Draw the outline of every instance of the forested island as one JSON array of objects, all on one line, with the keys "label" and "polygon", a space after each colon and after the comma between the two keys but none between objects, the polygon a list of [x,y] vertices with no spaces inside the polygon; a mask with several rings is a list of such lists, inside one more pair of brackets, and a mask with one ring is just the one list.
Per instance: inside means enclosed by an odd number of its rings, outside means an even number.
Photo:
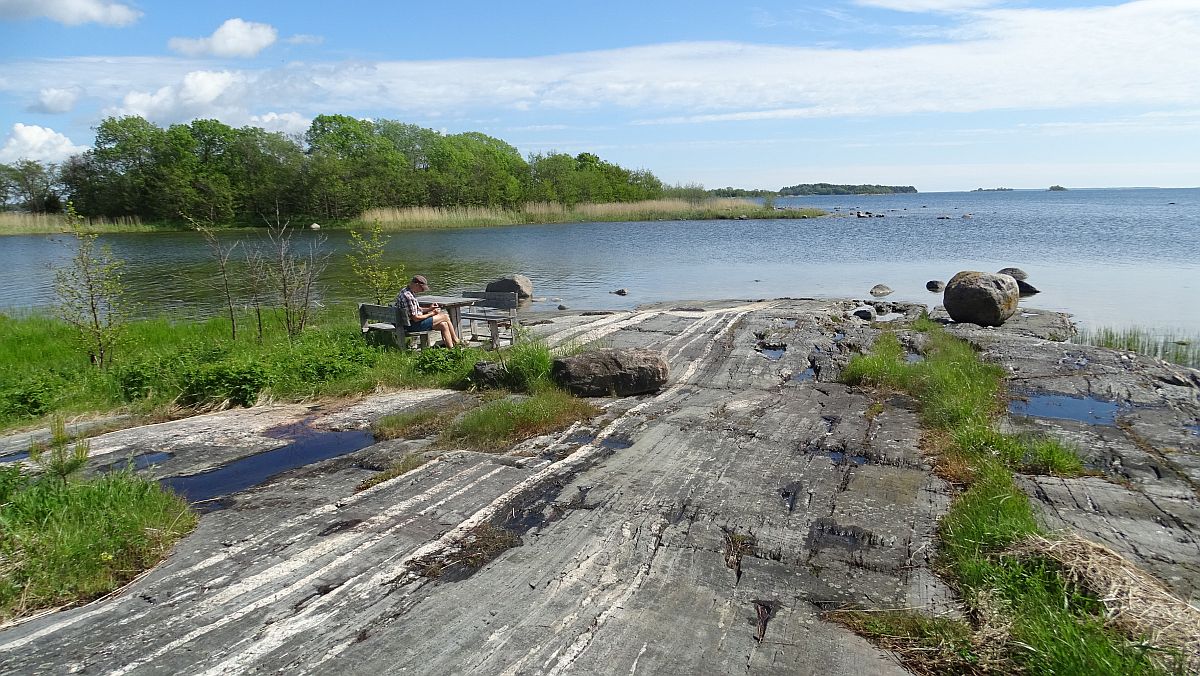
[{"label": "forested island", "polygon": [[1065,191],[1068,189],[1060,185],[1053,185],[1048,188],[1049,191]]},{"label": "forested island", "polygon": [[0,199],[23,212],[56,213],[69,199],[81,216],[114,219],[132,217],[149,222],[199,221],[204,223],[261,225],[264,218],[333,221],[357,218],[367,209],[393,207],[479,207],[512,208],[529,203],[555,203],[632,202],[663,197],[665,185],[649,170],[624,168],[592,154],[536,153],[526,157],[505,141],[476,132],[446,134],[393,120],[362,120],[343,115],[319,115],[302,137],[251,127],[234,128],[216,120],[206,119],[162,128],[138,116],[105,118],[96,129],[95,147],[58,165],[23,160],[0,168]]},{"label": "forested island", "polygon": [[971,191],[974,192],[996,192],[1013,191],[1013,188],[1003,187],[991,188],[987,188],[980,187]]},{"label": "forested island", "polygon": [[817,183],[815,184],[800,184],[782,188],[778,191],[778,195],[787,196],[814,195],[855,195],[878,194],[917,193],[916,187],[910,186],[893,186],[866,184],[854,185]]}]

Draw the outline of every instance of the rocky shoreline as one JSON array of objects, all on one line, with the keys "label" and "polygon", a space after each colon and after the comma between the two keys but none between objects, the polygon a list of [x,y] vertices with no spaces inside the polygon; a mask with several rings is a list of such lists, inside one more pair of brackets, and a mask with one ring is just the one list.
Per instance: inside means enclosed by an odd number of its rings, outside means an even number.
[{"label": "rocky shoreline", "polygon": [[[254,487],[208,498],[199,528],[159,567],[111,598],[23,622],[0,631],[0,663],[6,672],[278,671],[339,674],[348,671],[522,673],[723,673],[734,671],[810,674],[907,673],[888,654],[820,616],[830,607],[913,608],[954,615],[960,607],[951,589],[930,570],[936,524],[950,502],[951,488],[930,469],[913,403],[837,383],[842,367],[894,322],[915,318],[924,306],[880,301],[778,299],[755,301],[677,301],[608,314],[544,313],[528,325],[547,342],[647,348],[661,353],[671,368],[667,387],[655,395],[602,399],[605,414],[587,425],[521,443],[504,454],[447,451],[417,470],[357,493],[355,487],[407,453],[428,451],[429,439],[384,441],[283,471]],[[1076,443],[1094,476],[1071,478],[1021,477],[1048,527],[1068,529],[1115,549],[1194,604],[1200,595],[1200,373],[1137,355],[1058,342],[1073,332],[1065,315],[1026,309],[1000,327],[947,326],[1006,369],[1014,411],[1003,423],[1012,430],[1035,429]],[[368,426],[384,414],[460,404],[472,394],[439,389],[376,395],[349,402],[238,409],[106,434],[92,439],[93,470],[136,457],[155,478],[193,477],[303,442],[318,448]],[[891,322],[859,320],[853,313],[864,306]],[[920,340],[902,329],[901,339],[919,359]],[[497,531],[520,538],[490,542]]]}]

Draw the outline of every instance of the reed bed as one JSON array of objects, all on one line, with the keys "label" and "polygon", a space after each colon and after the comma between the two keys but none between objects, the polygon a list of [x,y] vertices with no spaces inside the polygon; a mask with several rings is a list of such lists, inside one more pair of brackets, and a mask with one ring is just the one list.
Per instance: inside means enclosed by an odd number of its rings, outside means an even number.
[{"label": "reed bed", "polygon": [[1137,327],[1115,328],[1109,326],[1092,329],[1083,328],[1070,341],[1074,343],[1130,351],[1192,368],[1200,368],[1200,336],[1192,335],[1183,335],[1175,332]]},{"label": "reed bed", "polygon": [[[0,212],[0,235],[48,234],[52,233],[69,232],[71,228],[66,224],[63,214],[43,214],[12,212]],[[165,229],[160,225],[145,224],[136,216],[109,218],[100,217],[85,219],[84,228],[89,231],[98,232],[147,232]]]},{"label": "reed bed", "polygon": [[694,201],[682,199],[663,199],[624,203],[584,203],[570,207],[555,203],[532,203],[513,209],[482,207],[415,207],[370,209],[359,218],[363,222],[380,222],[385,229],[394,230],[409,229],[482,227],[508,225],[561,223],[598,221],[603,222],[669,220],[812,218],[825,214],[817,209],[782,209],[768,208],[755,201],[735,198]]}]

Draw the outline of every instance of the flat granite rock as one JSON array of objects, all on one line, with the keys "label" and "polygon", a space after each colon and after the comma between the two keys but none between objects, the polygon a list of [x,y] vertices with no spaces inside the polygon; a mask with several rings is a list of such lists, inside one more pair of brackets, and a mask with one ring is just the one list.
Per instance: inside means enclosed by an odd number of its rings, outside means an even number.
[{"label": "flat granite rock", "polygon": [[[656,395],[602,399],[603,416],[558,433],[530,439],[501,454],[430,451],[427,439],[385,442],[272,477],[265,484],[226,497],[225,508],[205,515],[164,564],[111,598],[23,622],[0,631],[0,660],[5,672],[180,673],[267,671],[297,673],[672,673],[907,674],[888,654],[820,616],[829,607],[922,608],[939,615],[960,613],[954,593],[930,570],[937,524],[951,500],[951,489],[933,474],[919,447],[920,429],[913,403],[898,395],[885,399],[835,381],[852,354],[870,348],[881,329],[843,318],[855,301],[782,299],[758,301],[674,301],[601,316],[562,312],[531,330],[550,345],[590,343],[657,350],[669,362],[670,380]],[[1166,367],[1088,352],[1082,368],[1061,354],[1076,347],[1047,339],[1070,322],[1049,312],[995,329],[953,327],[1014,375],[1014,387],[1109,393],[1130,403],[1109,427],[1012,415],[1005,423],[1013,429],[1041,429],[1084,444],[1103,477],[1021,479],[1049,526],[1070,528],[1119,549],[1187,598],[1200,588],[1195,462],[1200,449],[1183,422],[1200,414],[1191,386],[1163,384]],[[260,407],[96,437],[92,449],[107,458],[169,444],[175,463],[154,466],[155,477],[194,471],[273,447],[272,428],[301,422],[325,430],[360,430],[387,412],[458,404],[463,393],[432,391],[370,396],[344,405]],[[462,564],[464,550],[484,525],[508,530],[520,539],[475,570]],[[355,488],[391,462],[415,451],[435,459],[418,469],[360,492]],[[901,329],[902,342],[918,355],[921,340]]]}]

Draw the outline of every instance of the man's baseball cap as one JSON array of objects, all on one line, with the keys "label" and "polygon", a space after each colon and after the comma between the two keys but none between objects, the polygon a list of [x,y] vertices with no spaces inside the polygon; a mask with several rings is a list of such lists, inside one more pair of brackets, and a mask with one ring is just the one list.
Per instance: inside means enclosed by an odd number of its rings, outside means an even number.
[{"label": "man's baseball cap", "polygon": [[417,275],[412,278],[412,282],[421,284],[422,285],[428,286],[428,282],[426,278],[422,275]]}]

